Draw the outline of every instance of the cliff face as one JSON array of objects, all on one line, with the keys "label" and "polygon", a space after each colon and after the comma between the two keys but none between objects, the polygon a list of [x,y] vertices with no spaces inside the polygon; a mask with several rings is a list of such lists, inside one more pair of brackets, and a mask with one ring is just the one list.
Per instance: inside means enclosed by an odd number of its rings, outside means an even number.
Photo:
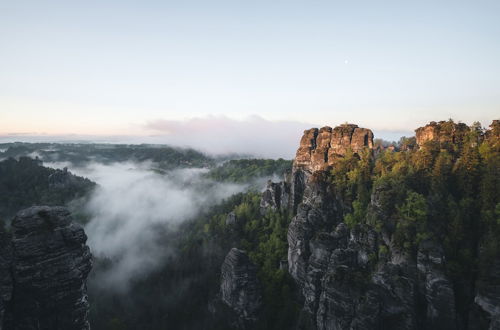
[{"label": "cliff face", "polygon": [[[277,210],[288,210],[295,214],[304,197],[305,190],[314,186],[306,184],[309,182],[322,183],[321,173],[330,170],[337,160],[346,155],[347,152],[359,153],[363,150],[373,150],[373,134],[371,130],[364,128],[360,128],[356,125],[350,124],[344,124],[333,129],[327,126],[320,129],[314,128],[305,131],[301,139],[293,164],[292,171],[285,174],[284,181],[278,183],[268,182],[267,186],[263,194],[261,205],[262,214],[268,209]],[[326,199],[334,199],[336,196],[330,196]]]},{"label": "cliff face", "polygon": [[258,311],[261,306],[261,291],[259,283],[257,279],[257,269],[244,251],[234,248],[233,247],[227,255],[221,268],[221,283],[220,288],[221,298],[224,303],[236,312],[240,320],[240,326],[244,327],[245,323],[256,320]]},{"label": "cliff face", "polygon": [[[296,215],[291,221],[288,233],[288,254],[289,272],[296,281],[304,297],[302,324],[307,329],[379,329],[383,323],[385,329],[416,329],[420,327],[419,321],[448,325],[440,329],[448,329],[450,322],[440,319],[449,316],[454,317],[454,296],[449,291],[450,283],[434,268],[433,259],[422,257],[419,265],[397,250],[391,251],[385,262],[375,264],[372,260],[379,252],[379,245],[384,243],[384,237],[368,225],[359,225],[350,230],[338,216],[340,212],[330,191],[327,184],[315,180],[307,182],[303,200]],[[417,304],[417,296],[428,300],[429,311],[422,312]],[[373,195],[372,201],[375,205],[380,197]],[[444,258],[441,254],[436,258]],[[447,309],[445,313],[439,309]],[[392,242],[388,240],[389,247]]]},{"label": "cliff face", "polygon": [[62,207],[37,206],[20,211],[13,220],[11,227],[11,234],[3,233],[2,246],[0,246],[0,272],[2,276],[0,286],[0,329],[8,330],[13,329],[90,329],[87,319],[88,307],[85,282],[91,267],[91,253],[85,243],[87,238],[82,228],[72,222],[69,211]]},{"label": "cliff face", "polygon": [[[337,191],[330,182],[328,171],[339,157],[343,157],[350,149],[354,154],[373,147],[373,134],[370,130],[351,125],[343,125],[333,129],[329,127],[315,128],[305,131],[298,148],[292,171],[281,184],[269,182],[261,203],[262,213],[268,209],[289,211],[293,214],[288,230],[288,269],[304,298],[299,329],[463,329],[498,328],[500,317],[498,285],[491,279],[498,275],[498,267],[492,267],[491,274],[480,286],[475,298],[474,312],[468,319],[457,311],[455,288],[445,270],[446,260],[443,248],[438,240],[422,239],[410,254],[398,247],[391,231],[383,227],[376,229],[369,221],[349,227],[343,222],[344,209]],[[462,144],[471,129],[466,125],[447,122],[433,123],[416,130],[417,143],[422,148],[427,141],[435,141],[441,144]],[[395,201],[384,185],[379,185],[371,193],[367,218],[377,218],[387,226],[394,222],[387,210],[395,207]],[[492,138],[498,133],[498,123],[493,122],[492,129],[479,137]]]}]

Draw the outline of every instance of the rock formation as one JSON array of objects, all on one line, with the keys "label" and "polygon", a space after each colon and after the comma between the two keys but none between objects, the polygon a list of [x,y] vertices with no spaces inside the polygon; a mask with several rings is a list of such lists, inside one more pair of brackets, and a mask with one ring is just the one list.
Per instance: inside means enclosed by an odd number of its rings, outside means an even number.
[{"label": "rock formation", "polygon": [[419,146],[424,146],[425,143],[429,141],[437,141],[440,145],[453,144],[461,145],[464,141],[464,139],[467,133],[470,132],[470,128],[466,124],[462,123],[455,123],[451,121],[441,121],[437,123],[433,121],[427,125],[419,128],[415,130],[416,134],[416,141]]},{"label": "rock formation", "polygon": [[290,192],[290,186],[285,180],[279,183],[275,183],[269,180],[265,189],[262,196],[260,203],[261,213],[264,214],[269,210],[278,210],[288,208],[289,204]]},{"label": "rock formation", "polygon": [[[303,304],[299,329],[460,329],[461,316],[457,312],[454,288],[445,271],[446,259],[439,241],[423,240],[412,255],[399,249],[387,228],[376,229],[368,223],[355,225],[351,230],[342,222],[346,207],[328,179],[328,171],[338,159],[350,151],[360,153],[364,149],[373,149],[373,134],[370,130],[351,125],[342,125],[334,128],[327,127],[305,130],[293,164],[292,172],[280,183],[269,182],[262,197],[261,211],[282,209],[293,214],[288,230],[288,270],[302,294]],[[492,267],[491,274],[479,287],[474,302],[475,310],[470,319],[476,318],[480,321],[469,323],[471,327],[484,324],[491,329],[499,329],[500,317],[498,283],[500,267]],[[432,123],[416,130],[416,142],[421,148],[429,141],[435,141],[442,147],[452,144],[461,146],[471,129],[465,124],[449,122]],[[396,226],[390,216],[395,205],[389,189],[382,184],[373,190],[368,208],[369,216],[379,218],[387,227]],[[497,120],[487,132],[479,134],[481,138],[495,137],[500,131]]]},{"label": "rock formation", "polygon": [[[299,205],[302,201],[304,192],[307,186],[307,182],[321,181],[321,179],[310,178],[313,174],[329,170],[339,158],[344,156],[349,150],[356,154],[365,149],[369,150],[373,150],[373,134],[371,130],[364,128],[360,128],[356,125],[352,124],[344,124],[333,129],[327,126],[320,129],[314,128],[304,131],[302,138],[293,163],[293,167],[291,172],[285,174],[284,182],[276,183],[269,181],[263,195],[261,202],[261,213],[264,214],[268,209],[275,210],[279,209],[283,210],[287,210],[297,214]],[[320,178],[322,174],[317,174]]]},{"label": "rock formation", "polygon": [[320,129],[314,128],[305,131],[296,154],[294,162],[294,168],[303,170],[311,173],[316,171],[325,170],[332,166],[337,158],[343,156],[350,150],[355,153],[358,153],[365,148],[373,149],[373,134],[371,130],[359,127],[353,124],[344,124],[333,129],[327,126]]},{"label": "rock formation", "polygon": [[0,291],[0,329],[8,330],[15,329],[66,329],[71,330],[90,329],[87,317],[88,307],[85,282],[91,267],[91,254],[86,244],[87,237],[80,226],[72,222],[70,212],[63,207],[34,206],[19,212],[12,222],[10,236],[3,232],[0,250],[0,272],[1,276]]},{"label": "rock formation", "polygon": [[232,248],[225,258],[221,268],[221,277],[220,292],[222,301],[237,313],[240,319],[242,324],[256,320],[258,312],[262,302],[260,287],[257,277],[257,270],[255,266],[244,251],[234,248]]}]

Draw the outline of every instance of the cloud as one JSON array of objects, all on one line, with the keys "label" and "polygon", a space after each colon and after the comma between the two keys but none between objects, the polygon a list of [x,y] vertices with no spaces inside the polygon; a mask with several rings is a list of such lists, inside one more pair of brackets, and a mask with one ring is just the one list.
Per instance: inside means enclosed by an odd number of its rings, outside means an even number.
[{"label": "cloud", "polygon": [[[99,287],[125,290],[132,279],[139,278],[167,262],[170,251],[168,239],[169,234],[175,233],[178,225],[184,221],[194,218],[202,210],[221,201],[221,200],[246,189],[246,185],[227,184],[219,183],[204,178],[203,174],[207,170],[197,168],[172,170],[162,175],[151,170],[152,163],[118,163],[107,165],[93,163],[83,168],[76,168],[69,166],[71,171],[78,175],[86,176],[99,184],[85,206],[86,213],[91,216],[91,220],[85,227],[92,253],[98,257],[112,260],[112,266],[96,274]],[[69,165],[58,163],[44,165],[57,167]]]},{"label": "cloud", "polygon": [[[314,127],[322,127],[326,125],[334,127],[342,122],[323,122],[318,124],[296,121],[271,121],[256,115],[239,120],[224,116],[209,115],[204,117],[195,117],[182,120],[171,120],[163,119],[151,120],[145,123],[133,125],[133,131],[141,131],[144,135],[77,135],[73,134],[61,135],[0,135],[0,142],[12,142],[16,141],[39,142],[84,143],[86,142],[138,144],[142,143],[157,144],[166,144],[181,147],[188,147],[200,150],[212,155],[234,153],[252,155],[256,157],[293,159],[304,130]],[[413,131],[401,131],[382,128],[374,129],[375,137],[397,141],[402,135],[409,136],[414,135]]]},{"label": "cloud", "polygon": [[187,119],[189,120],[155,120],[147,123],[144,128],[158,134],[157,139],[169,144],[180,146],[189,146],[212,154],[235,153],[250,154],[261,157],[279,158],[278,157],[291,159],[294,155],[303,131],[315,125],[294,121],[270,121],[258,116],[252,116],[242,120],[237,120],[222,116],[210,116]]}]

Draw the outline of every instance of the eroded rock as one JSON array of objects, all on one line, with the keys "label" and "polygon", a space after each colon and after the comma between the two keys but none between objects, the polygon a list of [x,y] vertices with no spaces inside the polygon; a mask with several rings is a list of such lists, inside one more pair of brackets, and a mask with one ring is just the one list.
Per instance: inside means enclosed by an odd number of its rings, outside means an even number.
[{"label": "eroded rock", "polygon": [[416,136],[416,141],[419,146],[424,146],[425,142],[434,141],[444,146],[446,144],[455,144],[459,145],[463,144],[466,134],[470,132],[470,128],[466,124],[462,123],[455,123],[451,121],[446,121],[434,122],[434,121],[424,126],[419,128],[415,130]]},{"label": "eroded rock", "polygon": [[72,222],[70,212],[64,207],[36,206],[20,211],[12,221],[10,241],[7,249],[4,245],[2,251],[3,257],[0,261],[0,272],[8,262],[10,270],[12,285],[15,289],[9,292],[9,281],[6,277],[2,279],[1,295],[5,309],[3,329],[67,329],[71,330],[90,329],[87,317],[89,307],[87,299],[85,282],[92,265],[90,251],[86,243],[87,238],[81,226]]},{"label": "eroded rock", "polygon": [[320,129],[314,128],[305,131],[295,157],[294,164],[294,169],[301,169],[310,173],[327,170],[333,165],[338,158],[344,156],[349,150],[355,153],[361,152],[364,148],[373,149],[373,134],[371,130],[359,127],[353,124],[345,124],[334,128],[326,126]]},{"label": "eroded rock", "polygon": [[222,301],[237,313],[240,318],[244,321],[255,321],[262,302],[261,288],[257,278],[257,269],[244,251],[234,248],[232,248],[225,258],[221,268],[221,278],[220,291]]}]

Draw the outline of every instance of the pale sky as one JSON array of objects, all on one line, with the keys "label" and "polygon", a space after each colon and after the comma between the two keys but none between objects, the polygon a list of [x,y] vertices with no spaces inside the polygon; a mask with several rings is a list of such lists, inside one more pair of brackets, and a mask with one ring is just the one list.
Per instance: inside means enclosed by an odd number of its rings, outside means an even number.
[{"label": "pale sky", "polygon": [[296,122],[297,126],[326,125],[334,126],[347,121],[380,131],[405,132],[431,121],[452,118],[470,123],[478,119],[485,126],[500,115],[500,1],[440,1],[358,1],[237,1],[46,1],[0,0],[0,134],[56,135],[60,134],[141,136],[173,133],[159,131],[156,122],[175,121],[190,129],[189,123],[204,120],[213,124],[213,118],[223,118],[240,124],[258,117],[279,127],[284,123]]}]

